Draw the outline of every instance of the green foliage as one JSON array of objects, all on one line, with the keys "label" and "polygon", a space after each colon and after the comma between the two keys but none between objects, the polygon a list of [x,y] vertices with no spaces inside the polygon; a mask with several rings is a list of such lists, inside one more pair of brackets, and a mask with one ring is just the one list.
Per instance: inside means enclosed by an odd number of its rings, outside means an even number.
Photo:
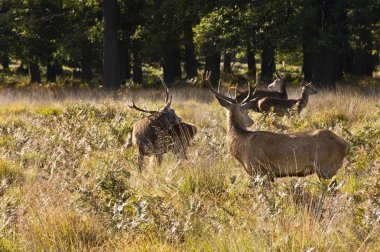
[{"label": "green foliage", "polygon": [[214,11],[204,16],[201,21],[194,29],[195,37],[194,39],[196,44],[197,44],[202,55],[211,54],[216,52],[236,50],[240,46],[245,46],[247,42],[242,37],[242,26],[243,22],[240,8],[236,7],[223,7],[214,10]]}]

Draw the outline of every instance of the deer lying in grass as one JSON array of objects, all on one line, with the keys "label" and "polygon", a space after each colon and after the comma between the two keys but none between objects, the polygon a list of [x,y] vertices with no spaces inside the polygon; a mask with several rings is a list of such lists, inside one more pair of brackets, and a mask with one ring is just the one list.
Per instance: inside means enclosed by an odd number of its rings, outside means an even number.
[{"label": "deer lying in grass", "polygon": [[[268,85],[269,91],[267,90],[259,90],[255,89],[250,98],[250,99],[254,99],[257,98],[257,101],[258,100],[265,97],[271,97],[283,99],[288,99],[287,89],[286,91],[287,78],[281,77],[281,76],[278,71],[275,74],[276,78],[272,83]],[[242,102],[247,96],[249,92],[248,90],[243,90],[245,91],[238,91],[237,96],[236,94],[236,99],[238,102]],[[259,79],[257,75],[256,77],[256,85],[258,85],[259,81]],[[257,111],[256,107],[254,107],[250,109]]]},{"label": "deer lying in grass", "polygon": [[311,83],[307,84],[302,83],[302,96],[298,99],[282,99],[271,97],[266,97],[261,99],[257,101],[257,106],[260,112],[269,113],[271,110],[275,114],[280,116],[289,115],[292,109],[295,108],[297,113],[300,114],[302,110],[306,107],[307,103],[308,103],[309,95],[313,95],[317,93],[317,91]]},{"label": "deer lying in grass", "polygon": [[252,106],[250,98],[252,91],[250,88],[247,96],[242,102],[238,102],[234,99],[224,96],[214,89],[208,79],[209,75],[206,75],[207,84],[221,105],[228,110],[227,115],[227,143],[230,154],[241,164],[249,175],[267,175],[270,182],[276,177],[295,176],[305,176],[311,174],[316,173],[320,179],[330,179],[334,177],[341,166],[348,151],[348,143],[332,132],[328,130],[314,130],[289,134],[284,134],[261,131],[249,131],[246,129],[254,123],[248,115],[247,110]]},{"label": "deer lying in grass", "polygon": [[129,107],[148,114],[151,114],[134,123],[132,133],[132,144],[138,148],[138,166],[139,172],[143,168],[144,156],[148,156],[155,155],[159,164],[161,164],[163,155],[168,151],[168,144],[171,140],[171,137],[167,134],[173,125],[177,125],[181,123],[181,119],[171,107],[172,96],[169,95],[169,90],[164,82],[162,80],[166,93],[165,106],[161,109],[157,111],[151,111],[139,108],[133,102]]}]

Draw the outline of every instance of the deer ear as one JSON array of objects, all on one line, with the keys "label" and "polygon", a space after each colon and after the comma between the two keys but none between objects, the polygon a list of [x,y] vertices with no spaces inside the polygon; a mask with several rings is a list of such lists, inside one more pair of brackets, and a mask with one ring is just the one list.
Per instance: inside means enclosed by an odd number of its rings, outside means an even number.
[{"label": "deer ear", "polygon": [[277,70],[275,73],[276,78],[281,79],[282,78],[279,72]]},{"label": "deer ear", "polygon": [[217,99],[221,106],[227,109],[229,109],[231,105],[231,103],[227,101],[216,95],[215,94],[216,99]]}]

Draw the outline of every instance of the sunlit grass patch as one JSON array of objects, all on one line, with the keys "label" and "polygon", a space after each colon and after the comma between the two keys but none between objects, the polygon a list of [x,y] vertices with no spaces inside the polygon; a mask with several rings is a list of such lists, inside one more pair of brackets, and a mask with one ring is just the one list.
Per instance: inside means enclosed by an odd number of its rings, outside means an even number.
[{"label": "sunlit grass patch", "polygon": [[63,112],[62,108],[58,107],[41,106],[34,109],[34,112],[37,114],[45,116],[60,116]]},{"label": "sunlit grass patch", "polygon": [[346,114],[340,112],[334,111],[325,111],[314,115],[312,118],[310,123],[313,128],[326,129],[332,128],[336,126],[337,125],[347,123],[349,120],[349,116]]},{"label": "sunlit grass patch", "polygon": [[51,251],[81,251],[93,248],[100,247],[107,237],[107,235],[101,224],[96,220],[89,216],[82,216],[78,213],[71,210],[61,209],[54,209],[48,208],[43,211],[31,208],[30,211],[29,217],[24,223],[23,229],[17,238],[18,248],[22,250],[27,249],[27,250],[42,251],[46,250]]},{"label": "sunlit grass patch", "polygon": [[0,181],[5,180],[6,180],[10,183],[19,182],[21,183],[22,182],[24,178],[24,174],[22,169],[21,167],[11,163],[10,162],[3,159],[0,159]]}]

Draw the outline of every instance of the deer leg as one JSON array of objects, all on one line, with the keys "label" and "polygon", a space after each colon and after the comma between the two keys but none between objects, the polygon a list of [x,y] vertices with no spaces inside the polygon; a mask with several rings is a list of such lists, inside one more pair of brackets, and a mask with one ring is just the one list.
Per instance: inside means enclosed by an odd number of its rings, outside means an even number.
[{"label": "deer leg", "polygon": [[139,154],[138,157],[137,167],[139,172],[141,173],[142,171],[143,166],[144,162],[144,156],[141,154]]},{"label": "deer leg", "polygon": [[156,157],[158,162],[158,166],[161,166],[163,159],[163,155],[161,154],[156,154]]}]

